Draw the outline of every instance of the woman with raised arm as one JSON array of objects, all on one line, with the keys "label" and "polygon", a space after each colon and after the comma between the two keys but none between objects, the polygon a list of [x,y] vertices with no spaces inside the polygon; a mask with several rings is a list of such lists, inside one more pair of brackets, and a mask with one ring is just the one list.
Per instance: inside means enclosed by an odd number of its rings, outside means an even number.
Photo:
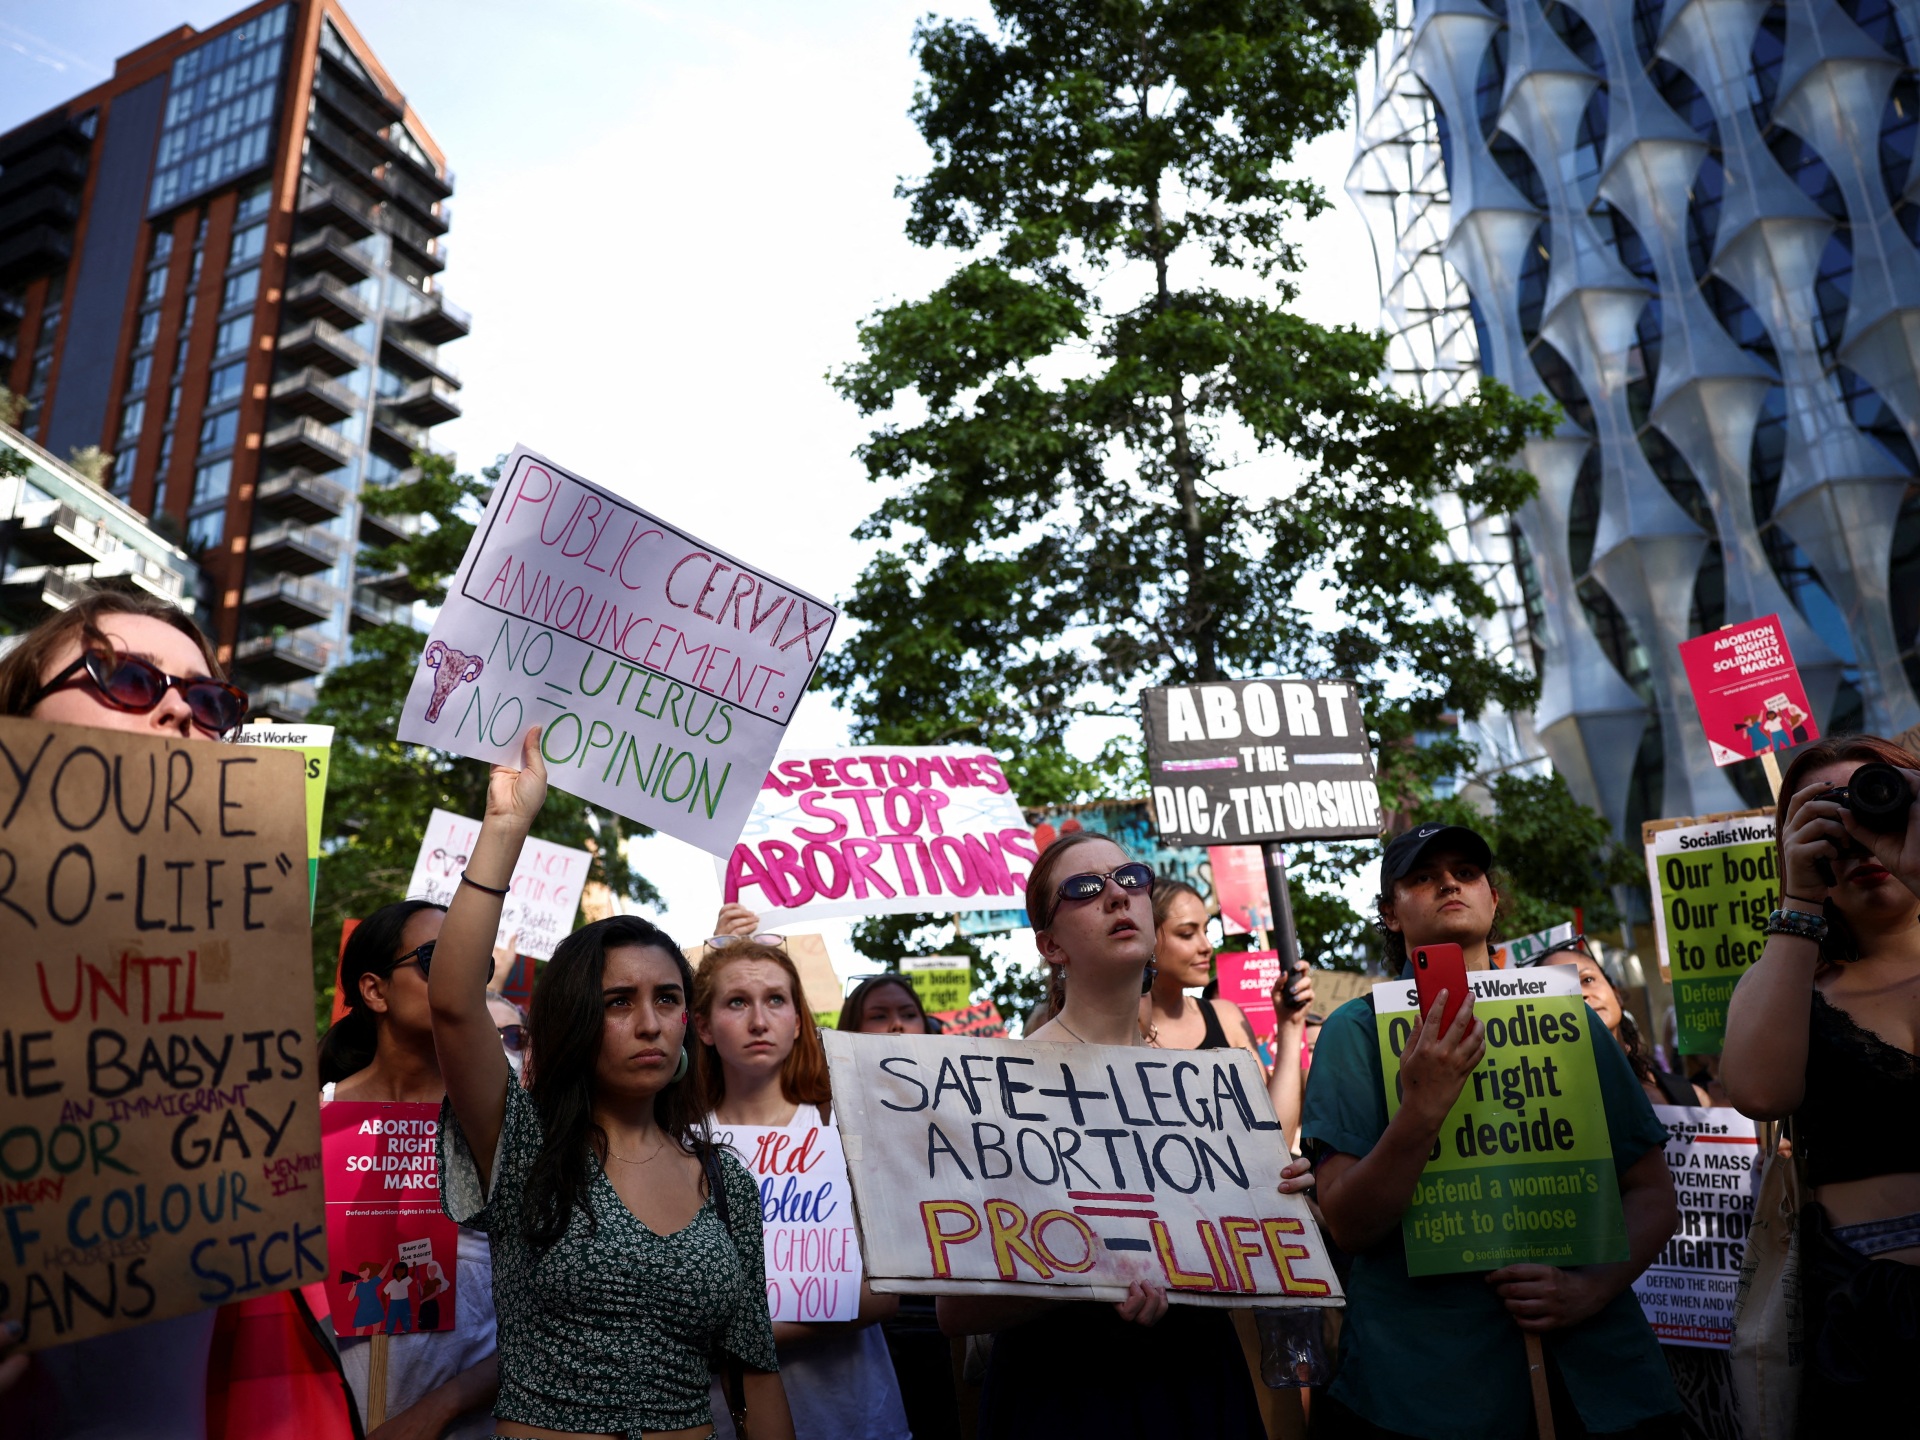
[{"label": "woman with raised arm", "polygon": [[587,925],[560,943],[537,985],[531,1008],[533,1079],[530,1090],[515,1084],[485,997],[493,943],[510,876],[548,788],[537,726],[523,740],[521,768],[493,766],[481,828],[438,938],[429,989],[434,1035],[448,1094],[439,1137],[443,1203],[452,1219],[486,1229],[492,1241],[500,1368],[495,1434],[556,1440],[644,1434],[669,1440],[703,1440],[714,1433],[708,1386],[711,1360],[734,1378],[755,1440],[792,1440],[766,1303],[759,1195],[743,1165],[711,1146],[688,1076],[692,974],[677,945],[645,919],[621,916]]},{"label": "woman with raised arm", "polygon": [[[1221,1309],[1169,1305],[1163,1289],[1135,1281],[1124,1300],[1113,1304],[985,1296],[940,1296],[939,1320],[948,1334],[995,1334],[979,1411],[979,1440],[1055,1440],[1067,1436],[1100,1436],[1105,1440],[1190,1435],[1258,1440],[1266,1434],[1232,1323]],[[1025,898],[1040,955],[1050,968],[1051,1019],[1029,1038],[1069,1044],[1146,1047],[1140,1024],[1140,1000],[1150,987],[1154,937],[1151,872],[1104,835],[1082,832],[1065,835],[1042,853],[1029,874]],[[1282,1188],[1303,1188],[1305,1162],[1288,1167]]]},{"label": "woman with raised arm", "polygon": [[[1758,1120],[1792,1119],[1791,1141],[1812,1199],[1803,1210],[1800,1281],[1806,1342],[1801,1414],[1816,1434],[1879,1434],[1889,1416],[1913,1417],[1920,1395],[1912,1360],[1920,1349],[1920,919],[1920,807],[1910,797],[1920,783],[1912,755],[1884,738],[1856,735],[1817,742],[1798,751],[1782,780],[1775,822],[1781,907],[1768,918],[1766,948],[1739,981],[1729,1003],[1720,1077],[1735,1107]],[[1909,791],[1904,824],[1885,834],[1869,829],[1835,797],[1872,761],[1893,766]]]},{"label": "woman with raised arm", "polygon": [[[827,1060],[814,1020],[800,1000],[802,990],[797,968],[776,936],[714,935],[694,979],[692,1018],[700,1042],[694,1065],[696,1087],[717,1143],[726,1144],[735,1126],[770,1127],[790,1132],[789,1153],[802,1153],[813,1130],[832,1126]],[[876,1293],[863,1281],[856,1319],[835,1323],[780,1321],[773,1328],[797,1440],[911,1440],[901,1397],[880,1323],[896,1314],[897,1298]]]}]

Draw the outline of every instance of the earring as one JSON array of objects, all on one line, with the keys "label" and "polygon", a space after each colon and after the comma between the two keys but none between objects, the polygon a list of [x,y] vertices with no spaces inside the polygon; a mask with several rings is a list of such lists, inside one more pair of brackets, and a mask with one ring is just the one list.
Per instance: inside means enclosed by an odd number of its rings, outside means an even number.
[{"label": "earring", "polygon": [[670,1083],[677,1083],[686,1077],[689,1067],[689,1052],[684,1046],[680,1052],[677,1066]]},{"label": "earring", "polygon": [[1157,955],[1152,955],[1149,959],[1143,973],[1143,980],[1141,991],[1143,995],[1150,993],[1157,978]]}]

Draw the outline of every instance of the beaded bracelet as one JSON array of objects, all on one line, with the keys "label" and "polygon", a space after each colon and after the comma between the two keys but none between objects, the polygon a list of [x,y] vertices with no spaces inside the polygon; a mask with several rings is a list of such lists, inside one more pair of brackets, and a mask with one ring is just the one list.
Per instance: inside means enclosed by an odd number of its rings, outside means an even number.
[{"label": "beaded bracelet", "polygon": [[1775,909],[1770,914],[1765,926],[1765,933],[1769,935],[1787,935],[1822,942],[1827,938],[1829,925],[1825,916]]}]

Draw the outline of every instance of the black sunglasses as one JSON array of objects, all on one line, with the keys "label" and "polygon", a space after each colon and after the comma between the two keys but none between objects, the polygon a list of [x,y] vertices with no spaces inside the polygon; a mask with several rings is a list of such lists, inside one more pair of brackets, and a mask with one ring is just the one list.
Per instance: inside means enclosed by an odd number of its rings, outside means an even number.
[{"label": "black sunglasses", "polygon": [[417,964],[422,980],[428,979],[436,942],[431,940],[396,958],[389,969],[389,973],[410,964]]},{"label": "black sunglasses", "polygon": [[1154,871],[1143,862],[1129,862],[1107,873],[1082,873],[1069,876],[1061,882],[1056,893],[1058,902],[1092,900],[1104,892],[1109,880],[1126,891],[1137,891],[1150,888],[1154,880]]},{"label": "black sunglasses", "polygon": [[27,700],[28,711],[51,693],[72,686],[83,671],[105,705],[123,712],[141,714],[153,712],[171,689],[180,689],[195,726],[218,736],[242,724],[250,708],[250,698],[243,689],[212,677],[183,678],[166,673],[147,660],[133,656],[115,658],[96,651],[88,651],[39,688]]},{"label": "black sunglasses", "polygon": [[517,1022],[503,1026],[497,1027],[503,1045],[506,1050],[516,1054],[525,1049],[527,1042],[527,1028]]}]

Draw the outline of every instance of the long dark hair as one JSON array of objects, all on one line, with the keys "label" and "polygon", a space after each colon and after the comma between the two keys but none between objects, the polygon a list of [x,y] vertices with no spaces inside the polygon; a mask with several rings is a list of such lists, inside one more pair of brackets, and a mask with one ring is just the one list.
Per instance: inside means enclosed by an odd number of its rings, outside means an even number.
[{"label": "long dark hair", "polygon": [[884,986],[896,986],[907,993],[921,1013],[925,1034],[942,1034],[941,1023],[925,1009],[911,983],[903,973],[885,972],[864,978],[847,996],[835,1028],[841,1032],[860,1033],[866,1000],[875,991]]},{"label": "long dark hair", "polygon": [[[679,947],[657,926],[637,916],[617,916],[588,924],[567,937],[556,948],[534,990],[530,1018],[530,1053],[536,1058],[529,1090],[542,1122],[542,1143],[528,1173],[522,1234],[535,1249],[549,1249],[567,1231],[576,1212],[585,1216],[590,1233],[598,1226],[588,1197],[594,1168],[605,1166],[607,1135],[592,1119],[595,1073],[603,1035],[605,1008],[603,985],[607,950],[626,947],[655,948],[672,958],[690,1008],[694,975]],[[655,1121],[674,1144],[705,1161],[711,1144],[693,1086],[683,1080],[669,1083],[654,1098]],[[683,1038],[683,1054],[690,1066],[696,1036],[690,1023]]]},{"label": "long dark hair", "polygon": [[404,929],[413,915],[423,910],[445,911],[445,907],[422,899],[407,899],[379,908],[355,927],[344,948],[339,969],[339,991],[348,1011],[329,1028],[319,1045],[319,1073],[322,1084],[335,1083],[366,1068],[373,1061],[378,1045],[378,1022],[375,1014],[367,1005],[359,983],[366,976],[390,977],[399,954]]},{"label": "long dark hair", "polygon": [[[1785,880],[1783,838],[1788,806],[1810,771],[1835,763],[1880,761],[1902,768],[1916,768],[1916,758],[1897,743],[1878,736],[1855,734],[1821,740],[1797,749],[1782,778],[1775,810],[1776,883],[1784,894]],[[1840,909],[1829,896],[1822,905],[1829,929],[1818,950],[1822,964],[1844,964],[1860,958],[1859,939]]]}]

